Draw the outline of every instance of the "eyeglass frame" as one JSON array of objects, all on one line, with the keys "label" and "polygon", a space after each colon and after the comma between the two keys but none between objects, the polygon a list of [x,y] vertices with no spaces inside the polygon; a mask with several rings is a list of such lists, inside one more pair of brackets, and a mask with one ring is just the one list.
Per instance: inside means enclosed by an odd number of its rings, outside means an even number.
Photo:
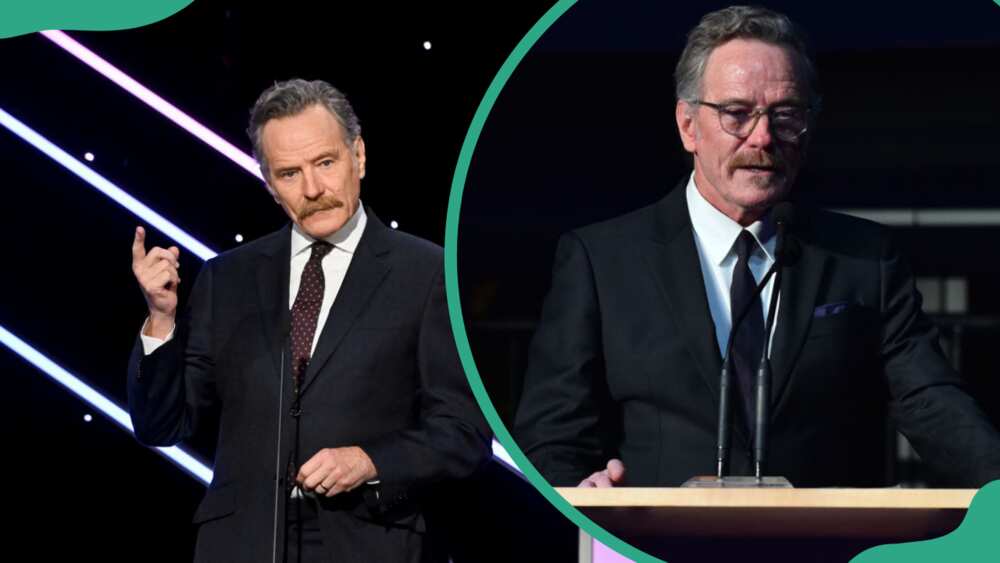
[{"label": "eyeglass frame", "polygon": [[750,111],[750,116],[753,120],[752,124],[745,135],[739,135],[728,130],[723,124],[722,120],[727,106],[741,105],[737,103],[720,104],[709,102],[702,100],[696,99],[687,101],[687,103],[709,107],[715,111],[719,120],[720,128],[727,133],[742,140],[750,137],[757,125],[761,116],[767,113],[769,126],[773,121],[771,113],[775,108],[793,108],[801,110],[805,112],[805,124],[802,130],[791,139],[786,139],[775,133],[776,136],[783,141],[791,143],[798,142],[809,129],[812,120],[813,108],[807,105],[795,104],[777,104],[762,108],[754,109]]}]

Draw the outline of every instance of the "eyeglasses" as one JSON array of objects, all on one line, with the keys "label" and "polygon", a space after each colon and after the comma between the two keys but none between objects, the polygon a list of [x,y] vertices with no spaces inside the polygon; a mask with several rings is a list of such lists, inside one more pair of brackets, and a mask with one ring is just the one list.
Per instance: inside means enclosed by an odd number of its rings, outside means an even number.
[{"label": "eyeglasses", "polygon": [[741,139],[749,137],[762,115],[767,114],[770,128],[774,135],[779,139],[786,142],[796,142],[808,130],[810,111],[808,107],[793,105],[781,105],[758,109],[751,109],[744,105],[738,104],[717,104],[699,100],[694,100],[689,103],[705,106],[715,110],[718,115],[721,128],[728,133]]}]

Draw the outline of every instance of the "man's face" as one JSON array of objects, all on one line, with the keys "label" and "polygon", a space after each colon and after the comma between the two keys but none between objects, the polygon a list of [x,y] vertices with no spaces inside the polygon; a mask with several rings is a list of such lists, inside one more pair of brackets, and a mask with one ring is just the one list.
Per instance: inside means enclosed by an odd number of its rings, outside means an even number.
[{"label": "man's face", "polygon": [[[786,197],[800,168],[805,149],[805,135],[792,143],[774,137],[768,115],[762,115],[750,135],[743,139],[723,131],[716,110],[702,105],[691,105],[679,100],[676,109],[676,119],[684,147],[693,154],[696,186],[707,201],[735,221],[747,225],[758,219],[770,206]],[[798,74],[793,53],[785,48],[754,40],[735,39],[717,47],[708,58],[703,76],[701,100],[720,105],[738,104],[751,110],[787,104],[805,106],[807,91]]]},{"label": "man's face", "polygon": [[263,155],[268,165],[268,184],[276,200],[292,220],[306,233],[314,238],[323,238],[338,230],[353,216],[359,204],[360,182],[365,173],[365,150],[363,141],[359,136],[351,147],[347,144],[342,126],[326,108],[316,104],[295,115],[271,120],[265,123],[261,135]]}]

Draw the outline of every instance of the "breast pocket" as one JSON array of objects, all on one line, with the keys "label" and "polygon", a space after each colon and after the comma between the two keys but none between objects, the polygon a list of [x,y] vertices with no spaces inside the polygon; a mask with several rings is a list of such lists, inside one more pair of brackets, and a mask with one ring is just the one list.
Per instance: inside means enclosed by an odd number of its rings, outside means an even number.
[{"label": "breast pocket", "polygon": [[855,337],[864,336],[878,330],[878,315],[873,309],[856,303],[816,307],[807,338],[811,339],[828,337],[837,335]]}]

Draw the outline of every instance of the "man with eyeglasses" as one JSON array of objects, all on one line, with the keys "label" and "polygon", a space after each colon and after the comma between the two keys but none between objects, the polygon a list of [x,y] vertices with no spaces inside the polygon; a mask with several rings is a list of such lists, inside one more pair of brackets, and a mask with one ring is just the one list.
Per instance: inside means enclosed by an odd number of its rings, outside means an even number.
[{"label": "man with eyeglasses", "polygon": [[884,486],[888,415],[945,484],[977,487],[1000,476],[1000,437],[941,353],[935,328],[923,313],[911,272],[892,246],[887,231],[874,223],[796,205],[787,233],[788,249],[772,334],[766,331],[774,279],[757,295],[753,290],[776,260],[776,224],[771,208],[789,197],[805,156],[819,98],[815,73],[801,34],[785,16],[763,8],[731,7],[706,15],[691,32],[676,70],[676,121],[682,144],[692,156],[694,172],[660,202],[627,215],[565,234],[558,245],[551,288],[532,344],[522,398],[515,419],[515,438],[533,464],[554,486],[677,486],[693,476],[716,474],[720,376],[734,318],[747,311],[734,336],[731,360],[732,432],[726,474],[753,475],[755,394],[751,383],[762,353],[768,354],[772,368],[767,474],[785,476],[796,486]]}]

